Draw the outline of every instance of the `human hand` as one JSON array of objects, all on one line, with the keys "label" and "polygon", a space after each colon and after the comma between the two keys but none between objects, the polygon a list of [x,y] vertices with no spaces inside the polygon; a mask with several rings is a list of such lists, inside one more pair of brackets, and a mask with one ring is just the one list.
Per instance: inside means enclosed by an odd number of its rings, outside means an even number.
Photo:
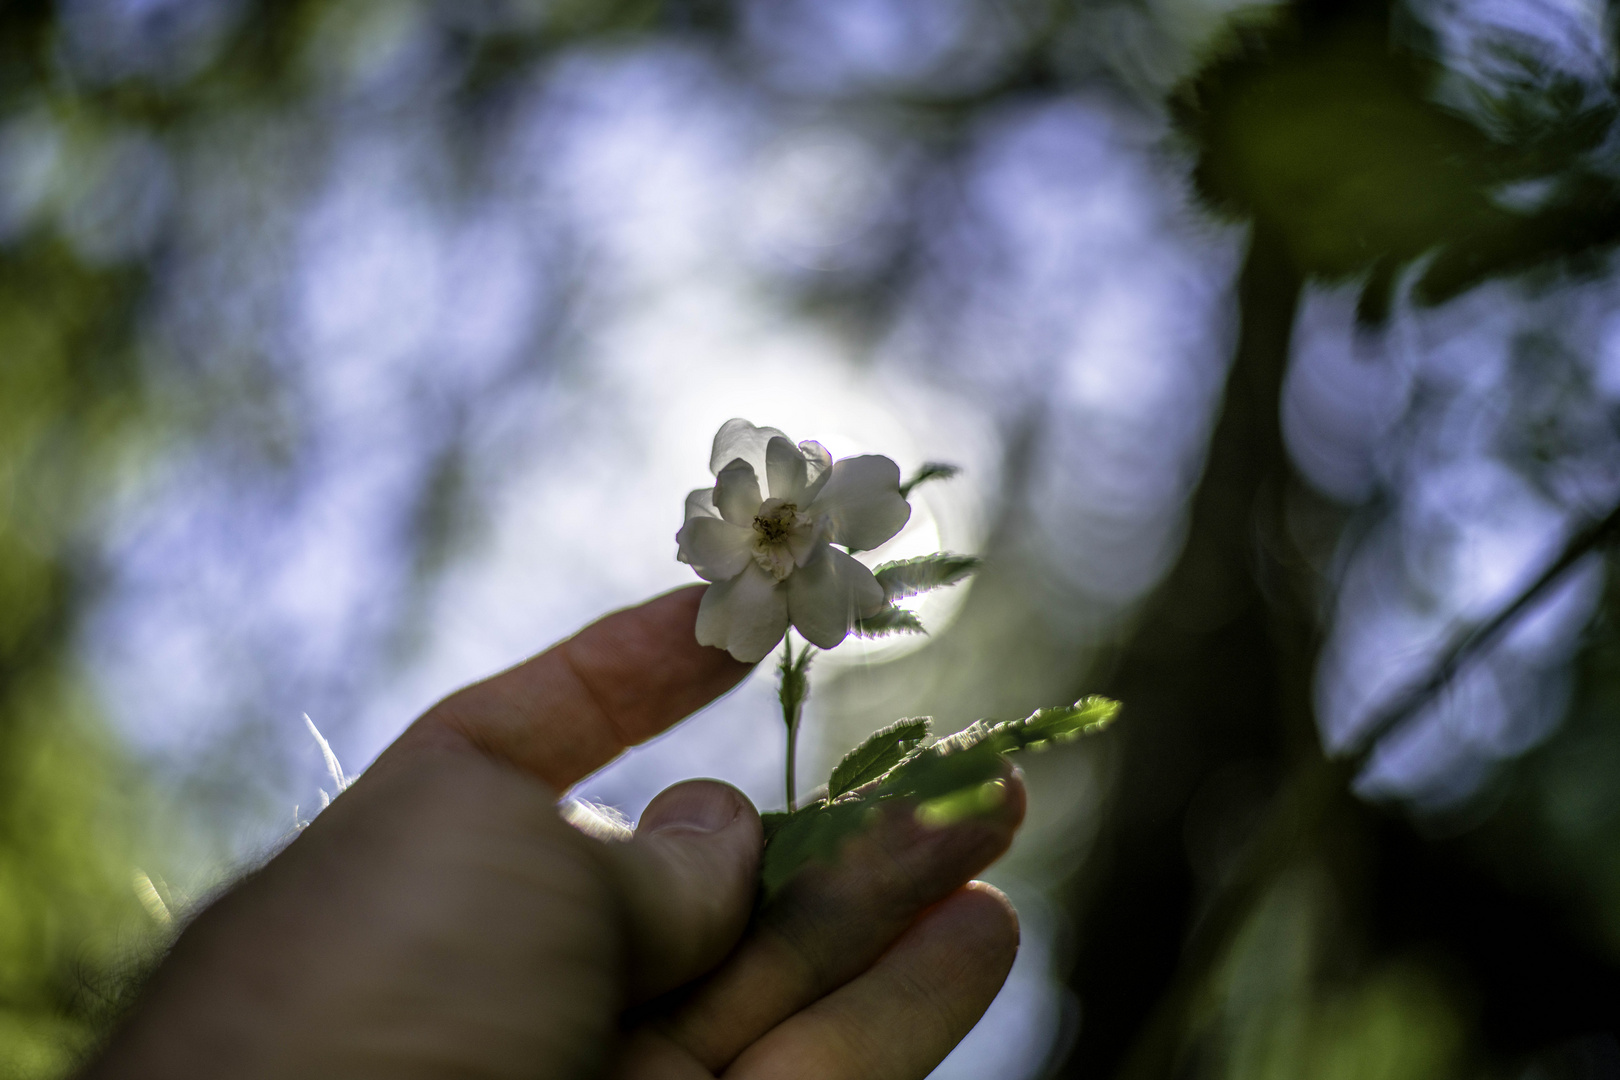
[{"label": "human hand", "polygon": [[572,1078],[607,1072],[631,1080],[696,1077],[922,1078],[968,1031],[1001,986],[1016,950],[1016,918],[999,892],[966,881],[1004,851],[1024,811],[1021,785],[1009,772],[1007,798],[987,816],[931,830],[897,809],[845,845],[837,867],[810,867],[756,914],[753,909],[761,836],[758,813],[738,791],[712,780],[680,783],[655,798],[628,842],[601,842],[565,824],[555,809],[556,794],[735,685],[750,668],[693,640],[700,585],[613,615],[526,663],[453,695],[426,713],[284,851],[201,914],[181,936],[126,1026],[84,1078]]}]

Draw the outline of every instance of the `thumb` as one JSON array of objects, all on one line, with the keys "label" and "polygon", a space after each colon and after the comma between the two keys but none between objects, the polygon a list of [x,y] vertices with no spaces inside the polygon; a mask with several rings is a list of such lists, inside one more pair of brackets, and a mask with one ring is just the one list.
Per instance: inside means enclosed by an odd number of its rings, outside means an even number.
[{"label": "thumb", "polygon": [[632,956],[629,990],[635,1001],[657,996],[710,970],[728,953],[745,928],[753,907],[762,842],[761,820],[748,798],[731,785],[712,780],[693,780],[668,788],[649,804],[630,843],[611,846],[630,929]]}]

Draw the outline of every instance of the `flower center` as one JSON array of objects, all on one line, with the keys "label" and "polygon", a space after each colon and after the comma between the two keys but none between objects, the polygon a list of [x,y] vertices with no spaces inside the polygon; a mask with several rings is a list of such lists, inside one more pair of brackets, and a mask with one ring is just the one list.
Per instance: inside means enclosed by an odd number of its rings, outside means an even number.
[{"label": "flower center", "polygon": [[755,530],[759,533],[762,544],[777,545],[785,542],[796,523],[797,516],[797,506],[791,503],[781,503],[769,509],[762,509],[762,513],[755,517],[753,523]]},{"label": "flower center", "polygon": [[812,523],[798,512],[796,504],[769,499],[762,506],[754,521],[753,558],[760,567],[768,571],[777,582],[785,580],[795,568],[794,547],[800,547],[809,540],[813,531]]}]

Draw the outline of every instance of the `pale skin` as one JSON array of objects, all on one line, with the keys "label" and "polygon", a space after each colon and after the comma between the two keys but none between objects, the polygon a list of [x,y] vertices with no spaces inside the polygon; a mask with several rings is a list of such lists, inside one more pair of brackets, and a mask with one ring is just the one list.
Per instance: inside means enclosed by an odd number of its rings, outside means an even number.
[{"label": "pale skin", "polygon": [[568,1078],[606,1075],[628,1080],[903,1080],[924,1077],[972,1027],[1001,986],[1017,950],[1017,918],[1002,894],[971,879],[1005,850],[1024,812],[1018,777],[1006,775],[1007,798],[985,817],[929,830],[900,807],[845,846],[837,866],[813,866],[754,914],[761,827],[754,806],[731,786],[705,779],[676,785],[653,799],[629,842],[594,840],[562,821],[554,807],[559,792],[733,687],[752,669],[693,639],[701,585],[611,615],[521,665],[452,695],[424,714],[288,848],[202,913],[181,936],[124,1027],[83,1079],[296,1078],[303,1080]]}]

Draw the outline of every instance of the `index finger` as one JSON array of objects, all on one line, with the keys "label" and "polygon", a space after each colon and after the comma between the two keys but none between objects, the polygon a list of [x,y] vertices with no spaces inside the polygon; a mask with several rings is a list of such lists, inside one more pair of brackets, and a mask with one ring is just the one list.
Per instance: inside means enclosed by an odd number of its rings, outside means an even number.
[{"label": "index finger", "polygon": [[695,635],[696,614],[706,585],[694,585],[662,595],[638,606],[612,613],[529,660],[444,698],[414,723],[394,745],[403,749],[452,743],[466,743],[535,775],[560,793],[631,746],[651,738],[735,686],[752,668],[720,649],[698,645]]}]

